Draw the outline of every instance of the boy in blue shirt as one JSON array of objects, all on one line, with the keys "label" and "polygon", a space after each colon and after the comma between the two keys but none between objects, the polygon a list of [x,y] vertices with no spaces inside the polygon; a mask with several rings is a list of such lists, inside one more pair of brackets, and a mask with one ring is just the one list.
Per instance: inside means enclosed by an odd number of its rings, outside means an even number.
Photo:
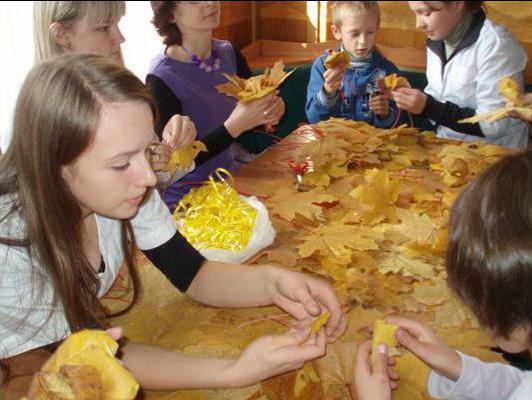
[{"label": "boy in blue shirt", "polygon": [[307,90],[306,113],[309,122],[314,123],[327,119],[331,116],[363,121],[380,128],[388,128],[392,126],[396,118],[398,111],[394,103],[390,102],[388,97],[381,92],[378,81],[387,75],[398,72],[396,66],[380,54],[374,46],[379,27],[380,17],[377,1],[335,1],[332,7],[332,14],[333,22],[331,29],[335,39],[341,41],[340,49],[348,52],[350,56],[350,63],[347,67],[325,68],[324,61],[328,55],[327,51],[314,61]]}]

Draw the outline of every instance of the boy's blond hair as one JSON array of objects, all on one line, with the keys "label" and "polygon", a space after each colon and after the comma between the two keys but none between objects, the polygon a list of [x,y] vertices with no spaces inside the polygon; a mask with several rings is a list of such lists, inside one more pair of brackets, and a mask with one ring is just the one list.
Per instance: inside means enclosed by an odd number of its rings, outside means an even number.
[{"label": "boy's blond hair", "polygon": [[341,27],[343,18],[346,16],[357,16],[362,14],[371,13],[376,13],[378,20],[378,24],[380,21],[380,10],[377,1],[334,1],[331,6],[332,14],[332,23],[339,28]]}]

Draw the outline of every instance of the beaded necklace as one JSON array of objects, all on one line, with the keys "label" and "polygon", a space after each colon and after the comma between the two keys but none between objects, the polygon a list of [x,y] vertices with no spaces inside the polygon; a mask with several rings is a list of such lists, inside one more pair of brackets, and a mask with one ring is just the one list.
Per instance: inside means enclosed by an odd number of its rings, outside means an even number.
[{"label": "beaded necklace", "polygon": [[216,71],[220,69],[220,62],[221,60],[219,56],[217,51],[214,49],[211,50],[211,55],[202,61],[197,55],[188,50],[184,45],[180,45],[185,51],[188,55],[190,60],[200,69],[203,69],[205,72],[210,73],[213,71]]}]

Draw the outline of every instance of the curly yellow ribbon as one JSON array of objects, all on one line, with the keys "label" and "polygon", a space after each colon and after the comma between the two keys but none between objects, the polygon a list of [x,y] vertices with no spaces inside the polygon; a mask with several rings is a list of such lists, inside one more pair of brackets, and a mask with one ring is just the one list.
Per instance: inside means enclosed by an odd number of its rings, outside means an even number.
[{"label": "curly yellow ribbon", "polygon": [[222,168],[218,168],[201,187],[193,188],[178,204],[173,215],[175,222],[179,221],[180,231],[187,240],[197,249],[220,249],[234,251],[241,251],[246,248],[252,233],[257,214],[257,210],[241,199],[236,190],[232,187],[234,180],[230,172]]}]

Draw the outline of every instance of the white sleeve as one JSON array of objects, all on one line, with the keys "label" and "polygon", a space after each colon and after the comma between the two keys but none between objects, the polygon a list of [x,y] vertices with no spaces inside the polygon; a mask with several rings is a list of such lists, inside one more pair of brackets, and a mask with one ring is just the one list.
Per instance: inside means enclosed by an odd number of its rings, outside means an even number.
[{"label": "white sleeve", "polygon": [[[510,77],[517,81],[523,91],[524,87],[523,74],[527,61],[527,55],[523,48],[504,27],[492,27],[481,39],[476,54],[478,69],[476,93],[477,105],[477,114],[482,114],[505,106],[505,101],[498,90],[498,81],[505,77]],[[489,141],[494,141],[502,136],[513,135],[520,135],[526,137],[528,133],[528,125],[520,120],[508,117],[492,123],[480,121],[481,130]]]},{"label": "white sleeve", "polygon": [[[54,294],[53,285],[39,269],[40,265],[34,268],[26,248],[0,245],[0,359],[16,355],[32,349],[56,342],[67,336],[70,332],[63,310],[60,305],[54,305]],[[33,257],[33,262],[38,263],[37,257]]]},{"label": "white sleeve", "polygon": [[475,358],[466,355],[459,352],[462,360],[462,371],[459,378],[456,382],[448,379],[432,371],[429,376],[428,383],[428,391],[431,396],[437,399],[490,400],[504,400],[509,399],[513,392],[517,390],[526,379],[525,373],[517,368],[499,363],[485,363]]},{"label": "white sleeve", "polygon": [[177,230],[172,217],[167,207],[162,200],[159,194],[156,190],[152,190],[150,196],[141,206],[138,213],[131,221],[138,247],[142,250],[149,250],[160,246],[170,240]]},{"label": "white sleeve", "polygon": [[427,85],[424,89],[423,92],[439,100],[439,92],[434,86],[437,81],[441,81],[441,77],[437,76],[441,74],[441,62],[438,57],[431,49],[427,47],[426,49],[427,55],[427,64],[426,69]]}]

